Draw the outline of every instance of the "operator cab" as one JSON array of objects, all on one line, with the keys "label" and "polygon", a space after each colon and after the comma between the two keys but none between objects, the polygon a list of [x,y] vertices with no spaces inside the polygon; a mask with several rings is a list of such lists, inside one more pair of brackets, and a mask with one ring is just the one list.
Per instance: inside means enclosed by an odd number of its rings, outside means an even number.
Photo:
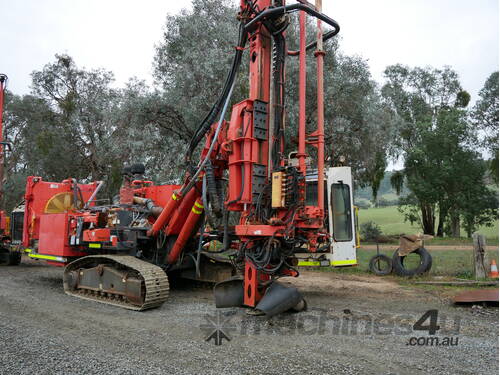
[{"label": "operator cab", "polygon": [[[299,261],[299,266],[321,266],[325,265],[338,266],[351,266],[357,264],[356,250],[357,246],[356,239],[356,217],[355,208],[353,204],[353,193],[351,167],[331,167],[326,170],[325,179],[324,207],[328,210],[328,214],[325,220],[325,226],[328,230],[330,235],[331,241],[329,248],[324,253],[320,255],[322,262],[318,258],[303,260]],[[316,170],[306,175],[306,205],[317,205],[317,182],[318,178]]]}]

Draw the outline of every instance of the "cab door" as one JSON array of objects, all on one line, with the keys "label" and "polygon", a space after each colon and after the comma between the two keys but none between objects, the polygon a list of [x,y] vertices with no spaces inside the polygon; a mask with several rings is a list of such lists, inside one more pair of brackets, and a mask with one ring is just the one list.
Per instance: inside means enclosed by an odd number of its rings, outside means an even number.
[{"label": "cab door", "polygon": [[331,245],[331,251],[329,256],[331,266],[349,266],[357,264],[356,249],[355,216],[353,201],[351,167],[332,167],[327,170],[328,192],[329,232],[332,240]]}]

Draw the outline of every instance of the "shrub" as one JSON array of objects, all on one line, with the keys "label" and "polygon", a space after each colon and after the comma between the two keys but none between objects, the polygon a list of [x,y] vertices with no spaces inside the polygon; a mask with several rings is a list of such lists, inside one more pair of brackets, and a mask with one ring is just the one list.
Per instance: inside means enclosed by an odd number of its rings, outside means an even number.
[{"label": "shrub", "polygon": [[361,223],[360,230],[361,236],[363,241],[376,241],[382,235],[382,231],[380,227],[375,223],[373,221],[369,221],[362,224]]},{"label": "shrub", "polygon": [[360,209],[367,209],[371,207],[371,204],[369,200],[360,198],[362,199],[355,199],[355,205]]},{"label": "shrub", "polygon": [[398,199],[394,199],[392,200],[384,198],[380,198],[377,202],[377,207],[381,207],[396,206],[398,205],[399,201]]}]

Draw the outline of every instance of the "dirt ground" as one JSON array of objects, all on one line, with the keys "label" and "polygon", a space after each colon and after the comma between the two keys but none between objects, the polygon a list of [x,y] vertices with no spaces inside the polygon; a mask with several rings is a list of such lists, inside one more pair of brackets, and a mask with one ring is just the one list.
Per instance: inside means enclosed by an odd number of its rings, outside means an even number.
[{"label": "dirt ground", "polygon": [[[453,307],[448,294],[435,290],[413,289],[401,286],[391,279],[324,272],[304,271],[299,278],[283,282],[295,284],[303,293],[308,303],[308,311],[296,314],[287,313],[269,319],[247,315],[247,309],[237,308],[215,310],[210,288],[185,285],[171,291],[170,300],[160,308],[144,312],[135,312],[69,297],[62,290],[61,269],[47,266],[43,262],[23,259],[21,267],[0,267],[0,374],[166,374],[233,374],[333,374],[498,374],[498,307]],[[413,331],[412,326],[426,311],[437,308],[439,329],[436,335],[442,345],[425,346],[432,337],[425,331]],[[215,340],[205,341],[218,325],[230,339],[216,346]],[[458,339],[456,346],[445,346],[446,338]]]}]

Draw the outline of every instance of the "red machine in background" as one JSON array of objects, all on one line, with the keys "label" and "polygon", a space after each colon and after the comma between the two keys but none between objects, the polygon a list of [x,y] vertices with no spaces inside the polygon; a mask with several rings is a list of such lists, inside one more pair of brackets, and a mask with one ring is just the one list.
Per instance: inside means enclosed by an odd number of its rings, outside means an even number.
[{"label": "red machine in background", "polygon": [[[36,252],[28,251],[31,257],[45,260],[57,266],[63,266],[77,257],[88,255],[89,243],[91,248],[104,249],[109,242],[113,248],[119,244],[119,234],[115,233],[117,227],[122,227],[123,215],[122,211],[134,205],[134,199],[153,199],[163,205],[178,185],[169,185],[155,186],[149,181],[133,181],[129,184],[124,184],[120,193],[120,201],[118,205],[108,206],[95,206],[95,198],[103,183],[101,181],[88,184],[79,184],[73,179],[68,179],[59,183],[43,181],[41,177],[28,177],[23,204],[12,212],[12,221],[18,224],[22,221],[22,236],[18,229],[13,237],[14,243],[18,243],[22,238],[22,248],[27,249],[36,249]],[[20,228],[14,224],[13,229]]]},{"label": "red machine in background", "polygon": [[[164,302],[168,294],[168,281],[165,274],[218,282],[214,288],[217,307],[248,305],[260,313],[271,315],[293,308],[300,311],[306,305],[296,288],[288,288],[276,281],[281,276],[297,276],[298,253],[307,251],[314,254],[330,252],[332,239],[328,227],[328,211],[325,207],[323,84],[323,42],[339,33],[339,24],[321,12],[321,0],[315,6],[303,1],[289,5],[283,0],[241,0],[239,15],[239,36],[231,68],[219,97],[192,137],[186,156],[187,171],[182,185],[156,185],[144,179],[144,166],[136,165],[125,168],[118,202],[99,206],[94,199],[102,183],[80,184],[71,179],[56,183],[46,182],[37,176],[28,178],[24,204],[12,213],[14,241],[29,249],[31,257],[44,259],[54,264],[65,265],[64,286],[68,294],[138,310],[154,307]],[[297,128],[298,148],[288,157],[285,134],[286,110],[286,86],[285,63],[287,56],[299,56],[299,123],[289,125]],[[306,134],[306,54],[314,49],[317,72],[316,129]],[[249,97],[233,106],[229,123],[225,119],[243,54],[249,48]],[[292,12],[299,12],[300,51],[288,51],[285,35]],[[306,44],[306,15],[317,18],[316,40]],[[335,199],[350,209],[350,192],[341,186],[343,193]],[[306,146],[315,147],[317,160],[313,165]],[[194,162],[197,146],[205,140],[198,163]],[[331,31],[322,33],[322,21],[332,27]],[[353,223],[352,215],[345,213],[347,226]],[[209,244],[219,242],[214,251]],[[24,217],[20,229],[20,215]]]},{"label": "red machine in background", "polygon": [[3,185],[4,183],[4,160],[5,148],[10,151],[11,147],[9,142],[4,141],[3,132],[3,116],[4,96],[8,78],[6,74],[0,74],[0,205],[2,205],[0,211],[0,265],[18,265],[21,260],[21,253],[11,248],[10,243],[11,243],[10,232],[10,218],[8,217],[3,209],[4,189]]},{"label": "red machine in background", "polygon": [[[51,265],[66,267],[64,281],[66,293],[82,297],[137,310],[155,307],[162,304],[168,296],[168,280],[164,271],[154,263],[162,264],[155,257],[158,249],[156,240],[146,236],[147,231],[154,219],[161,211],[161,206],[152,205],[153,200],[164,203],[178,185],[168,185],[154,186],[151,181],[138,180],[144,172],[143,166],[138,165],[124,169],[124,179],[118,200],[115,204],[97,205],[96,197],[103,184],[101,181],[88,184],[78,184],[75,179],[67,179],[59,183],[43,181],[40,177],[28,177],[23,202],[11,213],[12,246],[23,248],[30,258],[46,260]],[[83,262],[85,267],[79,266],[76,272],[70,267]]]},{"label": "red machine in background", "polygon": [[[79,257],[87,255],[74,240],[77,228],[80,222],[98,224],[99,214],[80,210],[96,190],[98,184],[77,184],[74,179],[68,179],[58,183],[44,181],[39,177],[30,176],[27,180],[22,213],[23,222],[22,245],[24,249],[37,249],[31,256],[46,260],[51,264],[59,266],[64,264],[73,257]],[[12,221],[20,221],[16,215],[19,210],[14,210]],[[38,256],[36,253],[44,254]],[[14,240],[18,239],[14,235]]]}]

